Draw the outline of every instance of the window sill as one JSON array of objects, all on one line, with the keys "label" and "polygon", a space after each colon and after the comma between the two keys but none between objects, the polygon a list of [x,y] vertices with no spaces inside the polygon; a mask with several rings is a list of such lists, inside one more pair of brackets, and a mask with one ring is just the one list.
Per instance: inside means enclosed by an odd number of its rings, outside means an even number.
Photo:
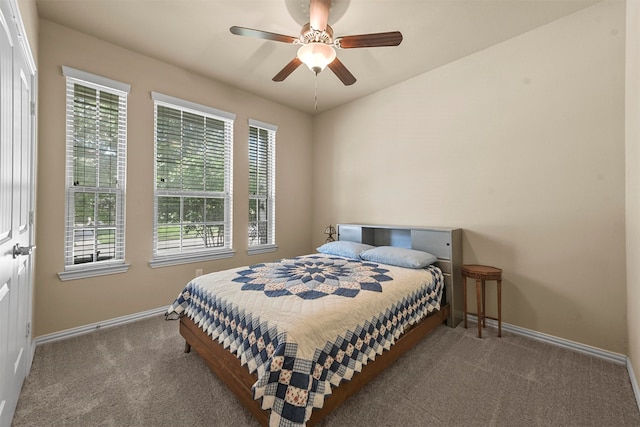
[{"label": "window sill", "polygon": [[233,257],[235,254],[235,250],[227,249],[229,250],[219,251],[208,253],[180,254],[172,255],[158,256],[149,262],[150,267],[153,268],[165,267],[183,264],[214,260],[229,258]]},{"label": "window sill", "polygon": [[59,272],[58,276],[61,281],[75,280],[89,278],[98,276],[122,273],[126,273],[131,264],[119,263],[117,264],[111,264],[103,266],[79,267],[71,267],[67,270],[63,272]]},{"label": "window sill", "polygon": [[248,255],[253,255],[271,252],[277,251],[278,247],[277,245],[258,245],[260,246],[249,247],[246,251]]}]

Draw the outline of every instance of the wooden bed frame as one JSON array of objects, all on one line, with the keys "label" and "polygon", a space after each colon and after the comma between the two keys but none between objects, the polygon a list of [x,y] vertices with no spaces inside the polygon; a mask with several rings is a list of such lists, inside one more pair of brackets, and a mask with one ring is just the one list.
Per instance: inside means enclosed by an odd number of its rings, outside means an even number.
[{"label": "wooden bed frame", "polygon": [[[239,359],[220,344],[214,341],[190,319],[184,316],[180,320],[180,333],[186,339],[185,352],[189,352],[192,347],[219,378],[225,383],[241,402],[256,418],[264,426],[268,426],[270,411],[261,409],[261,400],[253,400],[252,386],[258,379],[256,374],[250,374],[246,366],[242,366]],[[330,412],[341,404],[349,397],[356,393],[366,384],[438,326],[444,322],[449,314],[449,306],[447,305],[439,311],[434,313],[402,335],[390,349],[377,356],[375,360],[363,366],[361,372],[354,374],[351,381],[344,381],[336,388],[332,388],[332,394],[326,397],[323,407],[314,409],[311,417],[306,426],[313,426]]]},{"label": "wooden bed frame", "polygon": [[[455,229],[370,226],[347,224],[338,226],[339,240],[359,241],[372,244],[408,247],[425,250],[425,244],[432,246],[437,251],[429,251],[440,258],[438,264],[445,274],[445,303],[438,312],[433,313],[404,333],[389,350],[384,352],[366,365],[348,381],[344,381],[337,387],[332,387],[332,394],[326,397],[322,408],[315,408],[306,426],[314,425],[348,398],[356,393],[365,385],[442,323],[447,321],[450,326],[455,327],[461,317],[454,314],[455,302],[455,284],[459,271],[460,239],[460,229]],[[188,317],[184,316],[180,319],[180,333],[186,341],[185,352],[189,352],[193,348],[212,370],[229,388],[263,426],[268,426],[270,411],[261,409],[261,400],[253,400],[252,386],[258,379],[256,374],[250,374],[246,366],[241,366],[240,360],[216,341],[214,341]],[[414,233],[414,238],[407,243],[406,239],[397,236],[405,236],[407,230]],[[436,247],[432,241],[425,243],[427,238],[439,238]],[[437,248],[443,244],[450,258],[446,258],[444,249],[438,252]],[[394,231],[399,229],[399,234]]]}]

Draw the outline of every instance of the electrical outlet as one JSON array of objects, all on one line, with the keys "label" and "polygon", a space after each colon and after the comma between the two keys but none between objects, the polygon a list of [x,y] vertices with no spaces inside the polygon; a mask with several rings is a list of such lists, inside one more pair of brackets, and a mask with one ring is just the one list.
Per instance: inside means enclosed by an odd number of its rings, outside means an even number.
[{"label": "electrical outlet", "polygon": [[203,269],[196,269],[195,272],[195,276],[197,277],[203,275]]}]

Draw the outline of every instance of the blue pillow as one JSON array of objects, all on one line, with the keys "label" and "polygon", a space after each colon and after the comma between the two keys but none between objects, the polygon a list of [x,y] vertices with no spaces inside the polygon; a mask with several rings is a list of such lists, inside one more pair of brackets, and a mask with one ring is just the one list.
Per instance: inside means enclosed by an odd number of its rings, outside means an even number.
[{"label": "blue pillow", "polygon": [[418,269],[423,268],[437,261],[437,257],[431,253],[410,249],[397,247],[383,246],[379,246],[360,253],[360,257],[364,260],[402,267]]},{"label": "blue pillow", "polygon": [[360,253],[369,249],[374,248],[374,246],[350,241],[334,241],[332,242],[328,242],[317,248],[317,251],[324,254],[333,255],[356,259],[359,259]]}]

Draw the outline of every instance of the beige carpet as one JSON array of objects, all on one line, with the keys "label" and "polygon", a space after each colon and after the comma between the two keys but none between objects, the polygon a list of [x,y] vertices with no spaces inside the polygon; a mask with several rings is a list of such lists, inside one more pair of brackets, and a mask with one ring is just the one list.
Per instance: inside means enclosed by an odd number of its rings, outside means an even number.
[{"label": "beige carpet", "polygon": [[[505,332],[498,339],[495,330],[488,328],[484,338],[478,339],[474,328],[450,328],[441,326],[381,375],[322,422],[324,426],[640,426],[640,416],[625,366],[619,365]],[[160,316],[37,347],[31,373],[24,385],[13,423],[13,427],[32,426],[258,426],[256,422],[194,352],[185,355],[177,323]]]}]

